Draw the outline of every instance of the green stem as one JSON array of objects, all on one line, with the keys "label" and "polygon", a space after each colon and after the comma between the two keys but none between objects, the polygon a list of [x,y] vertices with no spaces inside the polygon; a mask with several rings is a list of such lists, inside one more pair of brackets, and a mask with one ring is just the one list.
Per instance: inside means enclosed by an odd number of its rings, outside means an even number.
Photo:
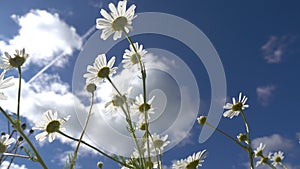
[{"label": "green stem", "polygon": [[285,169],[288,169],[286,165],[285,166],[282,162],[278,163]]},{"label": "green stem", "polygon": [[0,110],[3,114],[10,122],[11,123],[12,123],[15,128],[25,140],[29,145],[33,151],[37,158],[37,160],[41,165],[44,169],[48,169],[46,165],[42,159],[40,155],[36,149],[33,144],[27,136],[23,131],[20,126],[20,123],[18,121],[14,121],[3,109],[4,108],[0,107]]},{"label": "green stem", "polygon": [[[128,41],[133,48],[136,54],[136,57],[139,62],[142,76],[143,86],[143,94],[144,106],[147,102],[146,98],[146,72],[145,67],[138,56],[139,56],[138,52],[133,43],[133,42],[128,34],[124,29],[123,31]],[[148,162],[150,165],[151,161],[150,152],[149,133],[148,118],[148,114],[144,108],[145,122],[146,138],[147,149],[148,155]]]},{"label": "green stem", "polygon": [[78,139],[72,137],[60,131],[58,131],[58,133],[65,137],[77,142],[79,142],[79,141],[83,144],[94,150],[98,152],[104,156],[122,165],[123,166],[130,168],[132,168],[131,166],[127,165],[127,164],[117,160],[111,156],[102,151],[96,147],[82,140],[81,141]]},{"label": "green stem", "polygon": [[251,143],[250,132],[249,126],[245,115],[242,109],[241,111],[241,115],[242,113],[243,120],[245,124],[247,134],[248,148],[247,147],[249,156],[250,164],[251,168],[254,169],[254,166],[253,155]]},{"label": "green stem", "polygon": [[87,127],[91,114],[92,109],[94,102],[94,93],[92,93],[91,96],[91,103],[87,117],[85,122],[84,127],[81,134],[76,148],[74,152],[74,156],[73,156],[69,169],[73,169],[74,166],[76,161],[77,155],[80,145],[81,142]]},{"label": "green stem", "polygon": [[270,163],[266,163],[270,168],[275,169],[277,168],[275,167],[271,164]]},{"label": "green stem", "polygon": [[[122,105],[121,108],[124,113],[125,114],[127,123],[128,123],[130,132],[134,141],[136,147],[138,151],[140,157],[144,157],[144,156],[138,144],[137,138],[135,134],[134,128],[132,124],[131,118],[130,116],[129,107],[126,100],[123,100],[123,102],[124,102],[126,106],[126,110],[125,110]],[[120,91],[118,89],[112,81],[108,75],[107,79],[111,84],[115,90],[116,90],[118,94],[122,99],[124,98]],[[126,112],[127,109],[127,114]]]},{"label": "green stem", "polygon": [[243,145],[237,140],[232,137],[223,131],[216,127],[215,127],[208,122],[207,121],[204,123],[213,129],[217,131],[226,137],[233,141],[242,148],[246,151],[248,151],[247,147]]},{"label": "green stem", "polygon": [[23,158],[30,159],[31,157],[19,154],[7,153],[3,153],[4,156],[9,156]]},{"label": "green stem", "polygon": [[21,84],[22,74],[21,67],[18,67],[18,71],[19,83],[18,91],[18,95],[17,102],[18,100],[17,111],[17,120],[20,125],[20,105],[21,91]]}]

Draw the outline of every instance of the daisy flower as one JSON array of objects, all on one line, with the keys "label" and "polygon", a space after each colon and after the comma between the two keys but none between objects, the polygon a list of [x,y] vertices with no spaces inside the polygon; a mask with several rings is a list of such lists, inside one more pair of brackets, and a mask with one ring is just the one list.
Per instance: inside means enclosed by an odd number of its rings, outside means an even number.
[{"label": "daisy flower", "polygon": [[191,156],[190,156],[187,158],[183,160],[184,159],[182,159],[178,161],[177,162],[177,163],[172,165],[172,169],[195,169],[202,166],[202,164],[204,161],[204,160],[207,156],[206,150],[202,150],[204,151],[199,151],[199,152],[195,154],[195,153]]},{"label": "daisy flower", "polygon": [[268,163],[268,158],[266,157],[261,157],[261,159],[260,160],[256,162],[256,167],[260,166],[258,165],[263,165],[267,163]]},{"label": "daisy flower", "polygon": [[284,158],[284,153],[281,151],[277,151],[279,152],[275,152],[272,156],[272,154],[269,155],[270,160],[272,161],[272,165],[276,167],[277,164],[281,164],[281,163]]},{"label": "daisy flower", "polygon": [[225,104],[224,109],[230,109],[226,111],[225,111],[223,115],[225,117],[229,117],[230,119],[234,117],[234,116],[238,116],[240,112],[246,108],[247,108],[250,106],[245,104],[248,98],[245,96],[244,95],[242,99],[242,93],[240,93],[239,95],[239,99],[236,103],[236,101],[234,97],[232,99],[233,103],[226,103],[226,106]]},{"label": "daisy flower", "polygon": [[15,139],[14,138],[10,138],[10,135],[6,134],[5,134],[1,136],[0,141],[0,155],[5,152],[10,145],[11,144],[15,142]]},{"label": "daisy flower", "polygon": [[149,114],[154,114],[154,110],[151,105],[155,97],[154,96],[149,100],[145,103],[144,102],[143,96],[141,93],[138,97],[137,95],[136,98],[135,102],[133,106],[134,112],[134,114],[140,114],[139,119],[142,121],[145,117],[144,112],[147,112],[149,117]]},{"label": "daisy flower", "polygon": [[5,56],[3,56],[1,57],[0,60],[2,63],[0,64],[0,68],[7,70],[10,69],[14,67],[16,68],[21,67],[29,56],[29,55],[25,53],[25,49],[24,48],[21,50],[16,50],[16,55],[15,53],[13,58],[9,53],[5,52],[4,53]]},{"label": "daisy flower", "polygon": [[88,73],[84,74],[84,78],[86,78],[87,83],[95,83],[95,84],[116,73],[117,67],[113,67],[113,66],[115,62],[115,57],[112,57],[107,63],[106,55],[104,54],[100,54],[95,60],[95,61],[93,65],[94,66],[88,65],[87,70]]},{"label": "daisy flower", "polygon": [[[123,57],[122,63],[124,68],[129,68],[129,69],[133,67],[134,65],[139,64],[139,63],[142,59],[142,58],[147,52],[147,51],[143,49],[143,45],[139,45],[138,43],[134,43],[133,46],[131,44],[129,47],[130,50],[126,49],[124,54]],[[137,51],[137,54],[134,49],[134,47]]]},{"label": "daisy flower", "polygon": [[101,9],[100,14],[105,18],[98,18],[96,21],[96,28],[102,30],[101,39],[105,40],[111,35],[114,33],[113,38],[115,40],[120,39],[124,30],[127,34],[132,28],[132,20],[136,17],[135,12],[136,5],[132,5],[126,10],[127,1],[123,0],[118,2],[118,6],[117,7],[112,3],[109,4],[110,13],[103,9]]},{"label": "daisy flower", "polygon": [[114,113],[118,112],[119,108],[123,106],[126,100],[128,104],[128,105],[132,105],[133,101],[131,98],[128,98],[128,94],[129,96],[131,89],[132,91],[132,87],[129,87],[127,91],[121,96],[117,93],[116,92],[112,94],[112,100],[106,103],[105,106],[106,112],[114,114]]},{"label": "daisy flower", "polygon": [[260,143],[259,147],[256,148],[256,150],[254,150],[254,153],[256,157],[262,156],[263,155],[263,151],[266,145],[261,143]]},{"label": "daisy flower", "polygon": [[148,139],[152,140],[151,144],[150,149],[153,153],[156,153],[156,150],[160,150],[159,151],[158,153],[160,154],[162,153],[164,148],[169,144],[170,144],[170,141],[167,141],[168,137],[168,135],[166,135],[162,137],[161,138],[158,134],[154,133],[153,135],[152,133],[152,139],[150,138]]},{"label": "daisy flower", "polygon": [[[0,75],[0,89],[4,89],[12,86],[13,84],[14,86],[14,83],[10,81],[13,79],[13,76],[8,77],[4,79],[4,74],[5,76],[6,71],[3,71]],[[7,99],[7,95],[6,97],[3,92],[0,92],[0,98],[1,100],[5,100]]]},{"label": "daisy flower", "polygon": [[48,139],[50,143],[51,142],[55,139],[56,135],[56,132],[61,131],[65,131],[66,129],[62,127],[62,126],[65,122],[69,120],[70,116],[68,116],[65,118],[58,118],[58,116],[57,112],[54,112],[54,113],[50,110],[49,110],[45,112],[44,113],[42,116],[42,121],[38,122],[35,127],[32,128],[35,129],[40,130],[44,130],[43,132],[38,134],[35,136],[36,140],[41,141],[45,140],[45,139],[48,135]]}]

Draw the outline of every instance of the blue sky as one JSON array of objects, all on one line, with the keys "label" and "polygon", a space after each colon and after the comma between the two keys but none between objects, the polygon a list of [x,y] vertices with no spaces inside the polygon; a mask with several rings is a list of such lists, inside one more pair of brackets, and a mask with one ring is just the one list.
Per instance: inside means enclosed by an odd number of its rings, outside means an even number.
[{"label": "blue sky", "polygon": [[[237,97],[240,91],[249,97],[248,103],[251,107],[245,111],[252,132],[253,144],[257,144],[262,141],[267,144],[268,150],[273,151],[281,150],[285,152],[284,162],[292,169],[300,168],[300,146],[299,141],[300,133],[298,105],[300,99],[299,84],[300,44],[299,1],[282,1],[278,0],[242,2],[238,1],[190,1],[186,2],[177,0],[167,1],[151,0],[153,1],[128,1],[129,5],[133,3],[137,6],[136,12],[161,12],[170,14],[183,18],[198,27],[209,39],[218,53],[225,72],[227,87],[227,100],[231,102],[231,97]],[[71,120],[67,127],[72,128],[70,134],[77,136],[80,129],[77,117],[81,123],[84,119],[82,114],[73,115],[75,111],[84,110],[85,102],[79,99],[86,99],[85,95],[77,92],[77,79],[82,80],[82,76],[74,77],[77,68],[93,62],[94,57],[83,58],[82,54],[91,35],[95,32],[94,27],[96,18],[101,17],[99,12],[101,8],[107,9],[108,4],[112,1],[89,0],[85,1],[45,1],[39,0],[31,1],[3,0],[0,6],[0,51],[7,50],[16,46],[28,45],[32,55],[24,69],[24,82],[22,105],[24,119],[28,119],[30,125],[39,120],[41,113],[48,109],[58,110],[63,115],[73,112]],[[164,159],[166,165],[170,166],[173,160],[184,158],[192,153],[206,148],[209,154],[202,168],[212,169],[221,167],[231,169],[247,168],[247,155],[233,143],[218,133],[214,133],[209,139],[201,144],[197,142],[202,127],[195,123],[185,138],[175,147],[166,152]],[[145,48],[159,48],[175,53],[180,59],[186,63],[194,75],[199,89],[200,99],[200,106],[198,115],[205,114],[209,111],[211,86],[205,66],[189,48],[181,42],[164,36],[147,34],[134,36],[134,40],[144,43]],[[36,143],[50,168],[62,168],[64,164],[63,160],[73,149],[73,144],[63,138],[52,143]],[[107,159],[85,149],[81,149],[78,161],[78,168],[96,168],[97,161],[103,161],[106,168],[120,168]],[[244,131],[241,116],[233,119],[222,118],[218,127],[234,137],[239,133]],[[118,65],[121,60],[121,56],[128,43],[125,40],[121,41],[108,52],[107,56],[116,55]],[[15,88],[6,90],[10,99],[0,105],[13,111],[15,107],[13,103],[15,96]],[[14,160],[17,165],[25,164],[28,169],[39,168],[38,164],[22,160]],[[54,60],[56,61],[44,72],[36,78],[32,79],[35,75]],[[0,129],[5,131],[6,124],[4,119],[0,116]],[[104,100],[107,96],[99,95],[99,101]],[[99,41],[99,46],[105,46],[105,42]],[[108,86],[104,85],[100,90],[105,91]],[[115,80],[122,81],[122,75]],[[13,70],[8,74],[17,75]],[[39,23],[46,27],[38,27]],[[196,95],[189,95],[192,99]],[[92,36],[98,36],[97,32]],[[85,39],[81,37],[88,35]]]}]

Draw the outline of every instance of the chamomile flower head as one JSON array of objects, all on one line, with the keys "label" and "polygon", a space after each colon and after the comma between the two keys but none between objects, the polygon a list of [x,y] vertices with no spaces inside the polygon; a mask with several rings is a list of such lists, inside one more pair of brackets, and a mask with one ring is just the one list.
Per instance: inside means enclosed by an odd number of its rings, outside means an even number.
[{"label": "chamomile flower head", "polygon": [[9,148],[10,144],[14,143],[15,141],[15,139],[14,138],[10,138],[10,135],[6,134],[5,134],[1,136],[0,141],[0,155],[5,152],[6,152],[7,148]]},{"label": "chamomile flower head", "polygon": [[100,81],[110,77],[111,76],[116,73],[117,67],[113,67],[113,66],[115,62],[115,57],[112,57],[107,63],[106,55],[104,54],[100,54],[95,60],[95,61],[93,65],[94,66],[88,65],[86,74],[84,74],[84,78],[86,78],[86,82],[88,83],[92,83],[96,84],[100,82]]},{"label": "chamomile flower head", "polygon": [[154,114],[154,110],[151,104],[152,104],[153,101],[155,97],[154,96],[145,103],[144,104],[144,99],[142,94],[138,95],[140,96],[136,96],[136,98],[135,102],[133,106],[134,112],[134,114],[138,114],[141,116],[139,116],[140,118],[139,119],[141,120],[145,118],[144,112],[148,112],[147,113],[149,117],[149,114]]},{"label": "chamomile flower head", "polygon": [[254,153],[256,157],[263,156],[263,151],[266,145],[262,143],[261,144],[260,142],[259,147],[257,147],[254,151]]},{"label": "chamomile flower head", "polygon": [[[139,45],[138,43],[134,43],[134,44],[129,46],[129,49],[131,50],[126,49],[124,54],[123,57],[122,64],[123,62],[123,67],[129,69],[136,65],[138,65],[140,61],[142,61],[143,56],[147,53],[147,51],[143,49],[143,45]],[[137,51],[136,53],[134,49],[134,47]]]},{"label": "chamomile flower head", "polygon": [[124,104],[126,102],[129,104],[127,105],[131,105],[133,104],[133,100],[130,98],[127,97],[129,96],[131,89],[132,91],[132,87],[129,87],[126,92],[122,92],[123,94],[124,95],[120,95],[116,92],[112,94],[112,99],[108,102],[105,104],[105,108],[106,112],[114,114],[114,113],[118,112],[118,111]]},{"label": "chamomile flower head", "polygon": [[272,162],[272,165],[276,167],[277,164],[281,164],[283,159],[284,159],[284,153],[282,151],[278,151],[278,152],[273,153],[275,154],[270,154],[269,157]]},{"label": "chamomile flower head", "polygon": [[124,30],[127,34],[132,28],[132,20],[136,17],[135,12],[136,5],[131,5],[126,11],[127,0],[122,0],[124,1],[119,1],[117,7],[112,3],[109,4],[110,13],[103,9],[101,9],[100,14],[105,18],[98,18],[96,21],[96,28],[102,30],[101,39],[105,40],[111,35],[114,33],[113,38],[115,40],[120,39]]},{"label": "chamomile flower head", "polygon": [[204,151],[200,151],[197,153],[192,154],[194,155],[187,157],[189,158],[178,160],[180,161],[176,161],[178,162],[172,165],[172,169],[197,169],[197,168],[202,166],[202,164],[204,161],[204,160],[207,156],[206,150],[202,150]]},{"label": "chamomile flower head", "polygon": [[260,166],[258,165],[263,165],[267,163],[268,163],[268,157],[261,157],[259,161],[256,162],[256,167]]},{"label": "chamomile flower head", "polygon": [[53,113],[51,110],[47,110],[49,111],[44,112],[42,116],[42,120],[36,124],[33,128],[35,131],[35,129],[39,130],[43,130],[43,132],[38,134],[35,136],[36,140],[41,141],[45,140],[48,135],[48,139],[50,143],[51,142],[56,138],[56,135],[58,131],[62,131],[62,132],[66,130],[64,127],[62,127],[65,122],[69,120],[70,116],[68,116],[65,118],[58,118],[58,113],[56,112]]},{"label": "chamomile flower head", "polygon": [[152,138],[149,138],[149,140],[153,140],[152,141],[150,145],[150,150],[153,151],[151,152],[155,154],[157,149],[158,151],[158,153],[161,154],[166,146],[170,144],[170,141],[167,141],[168,137],[168,135],[162,136],[162,137],[155,133],[153,135],[152,133]]},{"label": "chamomile flower head", "polygon": [[[14,83],[10,81],[13,79],[13,76],[8,77],[4,79],[4,77],[6,72],[4,69],[0,75],[0,89],[4,89],[10,87],[14,85]],[[6,97],[3,92],[0,92],[0,98],[1,100],[5,100],[7,99],[7,95]]]},{"label": "chamomile flower head", "polygon": [[21,50],[16,50],[16,55],[15,53],[13,58],[9,53],[5,52],[4,53],[5,56],[0,57],[0,62],[3,62],[0,64],[0,68],[7,70],[8,70],[14,67],[14,68],[18,68],[22,66],[25,62],[29,55],[25,53],[25,49],[24,48]]},{"label": "chamomile flower head", "polygon": [[244,111],[244,109],[249,107],[249,105],[246,105],[246,102],[248,98],[245,96],[244,95],[242,99],[242,93],[240,93],[239,96],[238,102],[233,96],[232,101],[232,103],[226,103],[226,106],[225,104],[224,109],[230,109],[226,111],[223,114],[224,117],[229,117],[230,119],[234,117],[234,116],[238,116],[243,109]]}]

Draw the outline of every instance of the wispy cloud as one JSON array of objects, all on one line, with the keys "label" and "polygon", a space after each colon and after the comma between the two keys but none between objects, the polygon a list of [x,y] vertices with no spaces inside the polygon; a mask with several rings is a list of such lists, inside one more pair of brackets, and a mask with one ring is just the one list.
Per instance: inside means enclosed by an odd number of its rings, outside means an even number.
[{"label": "wispy cloud", "polygon": [[[11,39],[4,41],[0,41],[0,48],[2,53],[5,51],[14,53],[14,49],[25,48],[27,52],[30,56],[27,63],[32,63],[38,66],[45,66],[50,62],[58,55],[63,54],[64,56],[68,56],[72,54],[76,49],[80,49],[82,45],[82,41],[80,36],[76,33],[76,29],[68,24],[60,18],[57,13],[51,13],[45,10],[34,9],[22,16],[20,16],[13,14],[11,17],[18,25],[20,28],[18,34]],[[68,57],[62,57],[59,61],[55,63],[55,66],[62,66],[68,61]]]},{"label": "wispy cloud", "polygon": [[100,9],[98,10],[101,11],[99,10],[103,7],[103,3],[104,2],[100,1],[91,0],[87,3],[93,7]]},{"label": "wispy cloud", "polygon": [[288,54],[288,50],[293,44],[297,38],[298,37],[294,36],[285,35],[280,37],[276,36],[271,36],[269,39],[261,48],[263,55],[264,58],[267,62],[268,63],[272,64],[281,62],[284,56]]},{"label": "wispy cloud", "polygon": [[269,103],[271,99],[276,88],[274,85],[270,85],[266,86],[260,86],[256,88],[256,92],[258,99],[258,100],[263,106],[267,106]]}]

